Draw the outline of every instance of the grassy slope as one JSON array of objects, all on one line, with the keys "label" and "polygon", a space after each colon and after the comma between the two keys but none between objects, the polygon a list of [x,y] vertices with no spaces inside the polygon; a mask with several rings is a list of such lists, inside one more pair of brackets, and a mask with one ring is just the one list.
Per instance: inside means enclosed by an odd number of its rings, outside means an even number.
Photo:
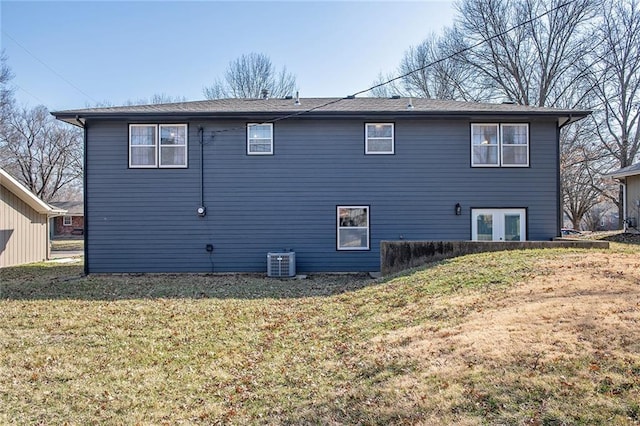
[{"label": "grassy slope", "polygon": [[105,276],[80,277],[80,266],[30,266],[0,270],[0,423],[47,424],[133,423],[405,424],[637,424],[640,420],[640,279],[637,247],[617,245],[612,252],[550,250],[479,254],[446,261],[383,281],[372,281],[365,277],[317,277],[301,281],[270,280],[249,276],[214,277],[201,275]]}]

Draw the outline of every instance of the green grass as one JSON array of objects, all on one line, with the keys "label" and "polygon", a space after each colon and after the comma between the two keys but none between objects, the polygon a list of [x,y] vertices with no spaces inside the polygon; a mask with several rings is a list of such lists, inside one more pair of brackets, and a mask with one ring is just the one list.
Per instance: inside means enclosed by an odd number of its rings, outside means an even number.
[{"label": "green grass", "polygon": [[79,238],[71,238],[65,239],[61,238],[51,239],[51,251],[82,251],[84,248],[84,241],[81,237]]},{"label": "green grass", "polygon": [[[637,399],[640,387],[640,354],[629,350],[625,357],[609,356],[598,360],[598,371],[588,370],[594,360],[569,351],[565,358],[534,368],[535,356],[525,353],[509,365],[477,365],[452,376],[426,367],[428,359],[410,350],[420,332],[439,333],[461,325],[474,313],[492,309],[496,301],[517,284],[554,273],[554,265],[584,256],[585,250],[536,250],[479,254],[448,260],[383,280],[372,280],[365,276],[312,276],[307,280],[274,280],[255,275],[122,275],[81,277],[82,267],[38,264],[0,270],[0,423],[25,424],[416,424],[634,424],[640,421]],[[622,255],[637,256],[639,250],[627,247]],[[438,347],[443,354],[455,347]]]}]

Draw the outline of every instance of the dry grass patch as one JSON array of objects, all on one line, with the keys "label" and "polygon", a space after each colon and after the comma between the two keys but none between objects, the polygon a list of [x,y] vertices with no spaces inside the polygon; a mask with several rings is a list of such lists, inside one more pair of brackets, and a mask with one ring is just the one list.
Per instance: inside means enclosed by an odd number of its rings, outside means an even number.
[{"label": "dry grass patch", "polygon": [[539,267],[552,273],[538,275],[505,290],[481,294],[475,292],[447,298],[445,305],[463,311],[474,308],[453,326],[435,327],[428,323],[394,332],[375,340],[379,344],[395,348],[392,352],[398,359],[412,359],[418,366],[386,383],[385,390],[412,389],[432,402],[424,404],[427,412],[442,411],[448,421],[469,420],[474,414],[491,423],[512,424],[638,424],[640,418],[640,257],[619,253],[585,252],[537,261]]},{"label": "dry grass patch", "polygon": [[308,280],[273,280],[258,276],[158,275],[80,276],[80,266],[40,266],[0,269],[0,423],[35,424],[99,424],[462,424],[634,424],[640,422],[640,349],[639,345],[640,263],[637,247],[615,245],[612,251],[540,250],[479,254],[448,260],[385,280],[374,281],[365,276],[313,276]]}]

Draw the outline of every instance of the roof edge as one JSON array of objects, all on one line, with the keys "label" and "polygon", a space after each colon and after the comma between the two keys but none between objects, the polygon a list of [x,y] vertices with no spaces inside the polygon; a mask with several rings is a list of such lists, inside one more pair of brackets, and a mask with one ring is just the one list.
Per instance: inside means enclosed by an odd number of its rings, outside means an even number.
[{"label": "roof edge", "polygon": [[45,214],[50,217],[64,215],[66,211],[51,206],[40,199],[23,185],[1,168],[0,169],[0,183],[12,192],[16,194],[19,198],[40,214]]}]

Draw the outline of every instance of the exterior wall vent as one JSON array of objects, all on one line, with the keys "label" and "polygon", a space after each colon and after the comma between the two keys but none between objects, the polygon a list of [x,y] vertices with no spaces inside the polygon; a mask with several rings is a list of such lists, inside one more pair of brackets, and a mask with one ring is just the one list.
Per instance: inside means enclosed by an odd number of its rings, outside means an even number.
[{"label": "exterior wall vent", "polygon": [[296,269],[295,252],[291,251],[286,252],[269,252],[267,255],[267,273],[268,277],[273,277],[277,278],[282,277],[296,277]]}]

